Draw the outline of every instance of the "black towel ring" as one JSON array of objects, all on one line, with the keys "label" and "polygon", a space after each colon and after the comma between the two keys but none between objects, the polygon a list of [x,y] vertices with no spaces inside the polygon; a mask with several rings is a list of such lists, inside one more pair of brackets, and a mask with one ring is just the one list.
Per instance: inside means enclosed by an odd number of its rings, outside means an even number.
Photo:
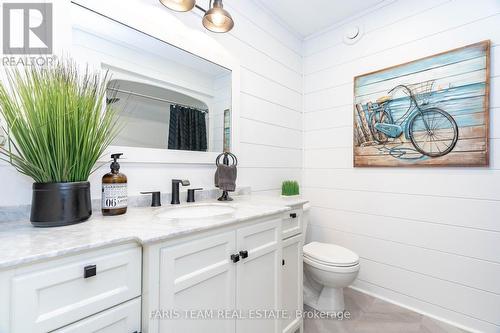
[{"label": "black towel ring", "polygon": [[229,162],[229,158],[230,156],[232,160],[232,164],[231,165],[237,166],[238,165],[238,161],[237,157],[233,154],[229,152],[225,152],[220,154],[219,154],[216,159],[216,164],[218,167],[220,163],[219,162],[221,157],[224,157],[223,162],[223,164],[228,165],[230,165]]}]

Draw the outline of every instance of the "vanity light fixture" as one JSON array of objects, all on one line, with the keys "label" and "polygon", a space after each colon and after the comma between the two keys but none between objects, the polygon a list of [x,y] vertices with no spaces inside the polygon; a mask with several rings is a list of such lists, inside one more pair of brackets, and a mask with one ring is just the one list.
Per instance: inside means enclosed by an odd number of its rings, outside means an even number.
[{"label": "vanity light fixture", "polygon": [[212,32],[223,33],[230,31],[234,26],[234,21],[228,11],[223,8],[222,0],[210,0],[208,10],[206,10],[200,6],[196,5],[195,0],[158,0],[166,7],[175,11],[185,12],[190,10],[195,7],[205,13],[202,22],[204,27]]},{"label": "vanity light fixture", "polygon": [[234,22],[231,16],[223,7],[222,0],[214,0],[213,5],[208,11],[206,11],[202,22],[205,28],[213,32],[224,33],[229,31],[234,27]]},{"label": "vanity light fixture", "polygon": [[161,3],[168,8],[175,11],[181,12],[185,12],[189,11],[194,8],[195,4],[195,0],[160,0],[160,4]]}]

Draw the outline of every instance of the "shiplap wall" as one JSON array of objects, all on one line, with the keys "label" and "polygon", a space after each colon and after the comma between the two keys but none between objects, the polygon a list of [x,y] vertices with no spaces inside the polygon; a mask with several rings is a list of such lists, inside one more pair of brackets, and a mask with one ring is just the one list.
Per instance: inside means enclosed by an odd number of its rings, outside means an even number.
[{"label": "shiplap wall", "polygon": [[[300,179],[302,163],[302,90],[302,70],[301,41],[283,27],[257,5],[251,1],[227,0],[223,3],[235,18],[236,26],[230,33],[217,35],[206,31],[206,38],[215,38],[240,61],[241,67],[240,143],[238,185],[252,186],[254,191],[278,191],[284,179]],[[130,164],[123,162],[122,171],[127,174],[129,181],[129,195],[138,195],[138,191],[154,189],[170,192],[171,187],[170,182],[172,178],[182,178],[189,179],[193,185],[208,188],[213,187],[213,174],[215,170],[214,166],[172,165],[152,165]],[[31,198],[31,180],[19,174],[4,164],[0,164],[0,207],[29,203]],[[164,8],[156,1],[144,0],[142,6],[156,6],[167,15],[175,15],[190,27],[204,31],[198,10],[187,13],[175,13]],[[100,178],[108,169],[107,165],[96,172],[91,178],[93,198],[100,198]],[[158,29],[169,28],[159,22]],[[207,7],[206,1],[196,1],[201,5]],[[139,5],[136,12],[142,12]]]},{"label": "shiplap wall", "polygon": [[[304,41],[304,194],[312,203],[310,239],[336,243],[356,251],[361,256],[361,271],[354,286],[362,290],[468,328],[483,332],[500,332],[500,127],[498,114],[500,109],[500,2],[496,0],[471,1],[467,0],[390,0]],[[492,41],[491,66],[491,168],[388,168],[376,169],[352,167],[352,149],[353,77],[358,75],[480,41],[487,39]],[[342,42],[343,32],[351,25],[363,25],[365,34],[357,44],[347,45]]]}]

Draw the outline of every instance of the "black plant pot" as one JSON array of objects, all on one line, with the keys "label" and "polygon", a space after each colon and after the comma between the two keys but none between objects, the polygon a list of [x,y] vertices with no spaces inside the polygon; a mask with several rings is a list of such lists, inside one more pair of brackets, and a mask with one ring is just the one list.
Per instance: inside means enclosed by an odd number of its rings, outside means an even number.
[{"label": "black plant pot", "polygon": [[33,183],[33,191],[30,222],[37,227],[53,227],[69,225],[79,223],[88,220],[92,213],[90,189],[90,182],[68,182],[66,183]]}]

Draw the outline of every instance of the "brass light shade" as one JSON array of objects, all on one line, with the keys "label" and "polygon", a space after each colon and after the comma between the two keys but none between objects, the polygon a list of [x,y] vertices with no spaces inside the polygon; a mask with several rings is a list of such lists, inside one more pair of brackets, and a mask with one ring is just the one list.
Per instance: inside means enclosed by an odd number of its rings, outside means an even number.
[{"label": "brass light shade", "polygon": [[203,18],[202,22],[204,27],[212,32],[223,33],[230,31],[234,26],[234,22],[230,14],[225,10],[223,8],[222,0],[214,0],[213,6],[206,12]]},{"label": "brass light shade", "polygon": [[172,10],[180,12],[184,12],[189,11],[194,8],[195,4],[195,0],[159,0],[161,4]]}]

